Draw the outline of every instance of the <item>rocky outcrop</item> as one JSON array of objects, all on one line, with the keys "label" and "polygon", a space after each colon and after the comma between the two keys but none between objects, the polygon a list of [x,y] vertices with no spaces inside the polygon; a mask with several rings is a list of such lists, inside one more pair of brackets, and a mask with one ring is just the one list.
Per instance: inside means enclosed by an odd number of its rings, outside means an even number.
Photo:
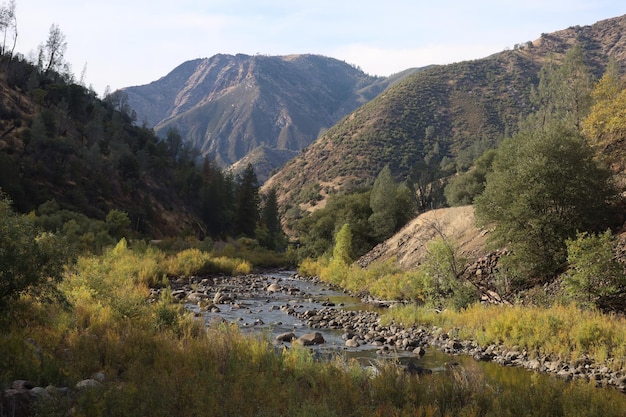
[{"label": "rocky outcrop", "polygon": [[51,385],[44,387],[36,386],[33,382],[26,380],[14,380],[10,388],[6,389],[0,393],[0,416],[15,417],[27,417],[32,415],[32,409],[36,401],[41,401],[52,400],[59,397],[64,397],[74,401],[77,399],[81,392],[83,392],[102,387],[105,377],[103,373],[98,372],[90,378],[79,381],[72,390],[68,387],[56,387]]}]

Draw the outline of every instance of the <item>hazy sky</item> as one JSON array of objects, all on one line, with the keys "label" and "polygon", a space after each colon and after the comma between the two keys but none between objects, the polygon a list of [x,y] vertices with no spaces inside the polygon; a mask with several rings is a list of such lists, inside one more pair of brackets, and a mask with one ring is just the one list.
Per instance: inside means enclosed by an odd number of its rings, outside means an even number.
[{"label": "hazy sky", "polygon": [[51,24],[57,24],[67,39],[66,59],[78,79],[85,67],[86,83],[101,95],[107,85],[112,89],[145,84],[163,77],[184,61],[211,56],[219,53],[281,55],[300,53],[322,54],[356,65],[371,75],[389,75],[409,68],[481,58],[525,42],[537,39],[540,35],[578,25],[589,25],[601,20],[626,14],[626,2],[622,0],[430,0],[351,0],[167,0],[16,0],[19,33],[17,51],[29,56],[47,38]]}]

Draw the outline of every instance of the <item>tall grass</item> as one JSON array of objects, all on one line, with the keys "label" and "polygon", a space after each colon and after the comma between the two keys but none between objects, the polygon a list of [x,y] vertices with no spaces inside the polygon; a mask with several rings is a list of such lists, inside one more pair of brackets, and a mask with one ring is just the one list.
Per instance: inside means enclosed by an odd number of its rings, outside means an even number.
[{"label": "tall grass", "polygon": [[551,355],[563,360],[572,361],[587,356],[592,358],[598,363],[603,363],[613,370],[626,370],[626,321],[625,317],[608,314],[604,314],[596,310],[581,310],[573,304],[547,307],[512,306],[499,306],[475,304],[462,311],[446,310],[440,313],[428,308],[413,306],[407,306],[390,310],[382,320],[387,322],[391,320],[408,325],[424,325],[441,327],[449,331],[454,330],[460,338],[472,339],[482,345],[495,344],[502,344],[527,350],[531,356]]},{"label": "tall grass", "polygon": [[402,271],[391,262],[378,263],[367,269],[322,259],[317,261],[305,260],[300,266],[299,273],[319,276],[323,280],[355,292],[366,290],[374,296],[386,299],[411,300],[412,304],[390,310],[383,318],[383,323],[393,321],[407,325],[421,325],[441,327],[448,331],[453,331],[461,338],[474,340],[481,345],[498,344],[524,349],[536,357],[548,355],[564,360],[572,361],[585,357],[590,357],[614,370],[626,370],[626,319],[622,316],[606,314],[594,309],[581,310],[574,304],[555,304],[549,307],[515,306],[494,306],[475,303],[465,308],[446,308],[441,312],[426,301],[433,299],[432,287],[422,271]]},{"label": "tall grass", "polygon": [[[459,369],[425,377],[408,375],[389,363],[377,365],[375,373],[341,357],[322,363],[305,347],[277,348],[263,335],[255,337],[244,336],[235,326],[224,324],[210,327],[186,313],[166,295],[156,302],[148,302],[146,282],[159,281],[170,265],[171,256],[158,253],[137,253],[122,245],[100,257],[84,257],[68,272],[60,288],[69,304],[45,304],[35,299],[23,299],[13,307],[14,321],[3,326],[0,341],[0,381],[4,387],[14,379],[29,379],[40,385],[72,386],[78,381],[100,371],[106,376],[102,387],[68,396],[46,397],[37,403],[33,415],[126,416],[433,416],[623,416],[626,400],[592,395],[586,386],[575,384],[550,388],[523,387],[514,392],[504,385],[472,369]],[[198,255],[194,252],[180,255],[187,267]],[[523,404],[540,407],[536,409],[521,408]],[[546,392],[551,396],[545,401]]]}]

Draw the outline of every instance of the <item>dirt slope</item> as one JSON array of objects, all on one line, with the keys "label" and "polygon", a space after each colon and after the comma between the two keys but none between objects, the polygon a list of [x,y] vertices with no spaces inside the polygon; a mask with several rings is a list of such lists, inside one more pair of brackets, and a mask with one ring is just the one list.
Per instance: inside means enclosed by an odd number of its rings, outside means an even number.
[{"label": "dirt slope", "polygon": [[487,254],[485,247],[487,231],[476,227],[473,206],[463,206],[461,207],[445,208],[429,211],[418,216],[395,235],[386,241],[378,245],[358,261],[361,266],[365,267],[375,261],[382,261],[395,258],[402,268],[411,269],[420,264],[426,253],[426,246],[429,241],[437,237],[443,237],[454,244],[458,251],[460,256],[465,257],[470,263]]}]

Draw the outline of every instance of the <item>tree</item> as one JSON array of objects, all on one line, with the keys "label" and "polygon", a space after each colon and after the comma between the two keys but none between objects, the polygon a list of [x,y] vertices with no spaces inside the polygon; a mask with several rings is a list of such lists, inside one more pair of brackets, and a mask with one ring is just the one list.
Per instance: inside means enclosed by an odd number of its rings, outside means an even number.
[{"label": "tree", "polygon": [[439,165],[434,158],[425,158],[412,166],[410,177],[413,185],[416,191],[416,200],[417,210],[421,212],[434,209],[442,206],[444,202],[442,182],[440,181],[442,174]]},{"label": "tree", "polygon": [[257,177],[251,164],[248,164],[238,182],[236,192],[236,201],[235,222],[236,234],[254,238],[257,224],[260,218],[259,213],[259,208],[260,200],[258,191],[259,187]]},{"label": "tree", "polygon": [[372,214],[369,218],[369,222],[371,226],[374,236],[381,242],[393,234],[397,226],[397,220],[395,215],[396,205],[396,194],[397,184],[392,176],[390,167],[387,164],[380,172],[375,180],[370,196],[370,206],[372,210]]},{"label": "tree", "polygon": [[8,4],[3,4],[0,8],[0,30],[3,34],[2,47],[0,51],[2,55],[7,54],[8,47],[7,46],[7,37],[12,35],[13,41],[8,58],[12,58],[16,44],[18,35],[17,26],[16,4],[14,0],[10,0]]},{"label": "tree", "polygon": [[615,259],[615,251],[616,243],[612,233],[608,230],[599,234],[578,233],[575,239],[566,240],[569,269],[563,280],[563,289],[570,298],[590,307],[596,306],[601,298],[616,294],[618,290],[626,286],[626,278],[622,265]]},{"label": "tree", "polygon": [[54,290],[54,285],[61,280],[64,267],[69,258],[68,247],[62,239],[52,233],[40,233],[29,217],[15,213],[11,207],[11,201],[6,197],[0,194],[0,305],[6,305],[10,300],[19,298],[22,294],[29,293],[36,295],[50,295]]},{"label": "tree", "polygon": [[531,100],[533,105],[537,109],[535,113],[526,119],[524,129],[547,129],[551,124],[556,123],[562,124],[569,128],[580,131],[582,121],[589,111],[591,104],[591,92],[593,88],[593,81],[582,50],[579,46],[575,46],[566,53],[560,66],[552,60],[548,62],[541,68],[539,76],[539,83],[536,89],[531,89]]},{"label": "tree", "polygon": [[406,183],[400,185],[396,182],[391,173],[391,170],[387,164],[381,171],[375,180],[370,196],[370,205],[372,212],[368,219],[372,234],[375,239],[380,242],[388,238],[414,216],[415,213],[414,194]]},{"label": "tree", "polygon": [[51,71],[61,72],[65,64],[64,57],[67,47],[66,37],[57,24],[52,24],[50,28],[48,38],[45,44],[40,46],[39,51],[39,63],[38,65],[46,75]]},{"label": "tree", "polygon": [[595,162],[593,150],[579,132],[554,125],[548,130],[532,132],[523,132],[502,142],[493,161],[493,170],[487,174],[485,192],[475,199],[476,216],[480,224],[495,226],[491,237],[492,241],[501,246],[510,246],[514,253],[511,267],[526,279],[531,277],[544,278],[553,274],[563,265],[566,257],[565,239],[574,237],[577,231],[598,231],[606,229],[612,220],[611,210],[616,194],[609,171]]},{"label": "tree", "polygon": [[618,64],[615,60],[611,60],[604,75],[596,84],[592,93],[594,103],[589,114],[582,124],[583,132],[589,139],[593,145],[601,149],[607,148],[612,145],[618,145],[626,136],[626,93],[625,84],[620,77]]},{"label": "tree", "polygon": [[469,171],[454,178],[448,183],[444,190],[444,194],[449,205],[454,206],[468,205],[473,203],[475,197],[479,195],[484,191],[487,173],[490,171],[496,151],[492,149],[486,151],[482,156],[475,161],[473,168]]},{"label": "tree", "polygon": [[348,265],[352,263],[352,235],[350,225],[349,223],[345,223],[341,228],[337,234],[335,240],[335,245],[333,251],[333,261]]},{"label": "tree", "polygon": [[113,209],[107,215],[105,220],[107,225],[109,234],[118,240],[128,236],[131,223],[127,213],[119,210]]},{"label": "tree", "polygon": [[[267,238],[265,242],[261,242],[266,247],[273,250],[285,247],[286,239],[282,230],[280,220],[276,190],[272,187],[268,192],[265,198],[265,203],[262,210],[261,217],[261,226],[267,234]],[[257,230],[257,239],[259,234]]]}]

